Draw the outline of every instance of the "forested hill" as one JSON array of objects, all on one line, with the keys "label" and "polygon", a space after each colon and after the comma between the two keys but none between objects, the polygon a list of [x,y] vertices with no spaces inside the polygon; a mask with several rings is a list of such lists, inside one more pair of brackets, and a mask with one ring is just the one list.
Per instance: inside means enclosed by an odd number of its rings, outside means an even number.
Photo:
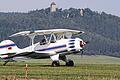
[{"label": "forested hill", "polygon": [[[76,9],[72,8],[63,10],[61,9],[57,9],[57,11],[53,13],[50,13],[50,8],[48,8],[44,9],[31,11],[27,13],[0,13],[0,37],[1,39],[8,38],[8,36],[12,34],[20,31],[31,30],[31,31],[39,29],[44,29],[63,28],[79,30],[82,30],[86,32],[86,33],[78,37],[84,38],[83,39],[90,42],[88,43],[90,44],[86,45],[84,54],[89,54],[87,55],[94,54],[101,54],[115,56],[120,57],[120,17],[115,16],[110,14],[104,13],[106,12],[99,13],[95,11],[93,11],[88,8],[87,8],[83,10],[84,14],[84,16],[81,16],[80,13],[80,9]],[[20,38],[14,39],[16,38],[13,38],[20,48],[22,45],[22,47],[28,44],[28,41],[25,41]]]}]

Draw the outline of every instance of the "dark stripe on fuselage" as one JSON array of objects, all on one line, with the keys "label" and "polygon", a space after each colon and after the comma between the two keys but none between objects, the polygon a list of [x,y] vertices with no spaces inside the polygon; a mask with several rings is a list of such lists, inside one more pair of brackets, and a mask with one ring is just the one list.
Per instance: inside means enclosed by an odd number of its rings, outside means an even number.
[{"label": "dark stripe on fuselage", "polygon": [[57,46],[48,48],[37,50],[38,51],[44,51],[51,50],[55,49],[62,48],[66,47],[66,45],[59,45],[61,46]]},{"label": "dark stripe on fuselage", "polygon": [[73,45],[75,43],[69,43],[69,45]]},{"label": "dark stripe on fuselage", "polygon": [[74,51],[72,52],[76,51],[76,49],[73,49],[69,51]]},{"label": "dark stripe on fuselage", "polygon": [[76,46],[71,46],[68,48],[74,48]]},{"label": "dark stripe on fuselage", "polygon": [[11,46],[16,46],[16,44],[10,44],[6,45],[0,46],[0,50],[2,48],[5,48]]},{"label": "dark stripe on fuselage", "polygon": [[69,40],[69,42],[71,42],[75,41],[74,38],[73,40]]}]

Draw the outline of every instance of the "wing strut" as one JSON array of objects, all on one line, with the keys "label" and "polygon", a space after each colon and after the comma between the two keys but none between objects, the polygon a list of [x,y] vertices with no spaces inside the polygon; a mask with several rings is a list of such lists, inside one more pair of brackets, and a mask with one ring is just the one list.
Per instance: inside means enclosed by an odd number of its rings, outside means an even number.
[{"label": "wing strut", "polygon": [[29,37],[31,40],[32,49],[30,50],[34,51],[34,41],[35,35],[29,35]]}]

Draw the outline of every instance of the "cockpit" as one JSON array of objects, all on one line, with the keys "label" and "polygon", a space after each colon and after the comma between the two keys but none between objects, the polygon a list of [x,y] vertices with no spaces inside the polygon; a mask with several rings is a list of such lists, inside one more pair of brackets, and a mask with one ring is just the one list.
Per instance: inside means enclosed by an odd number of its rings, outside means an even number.
[{"label": "cockpit", "polygon": [[41,35],[43,36],[42,40],[40,40],[40,45],[44,45],[50,43],[55,43],[57,40],[70,38],[72,35],[73,34],[63,33],[52,33],[50,34],[45,34]]}]

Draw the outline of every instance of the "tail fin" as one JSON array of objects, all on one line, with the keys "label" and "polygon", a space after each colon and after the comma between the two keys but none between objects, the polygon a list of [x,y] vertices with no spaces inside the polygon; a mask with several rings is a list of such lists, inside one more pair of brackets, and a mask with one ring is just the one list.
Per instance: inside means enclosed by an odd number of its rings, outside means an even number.
[{"label": "tail fin", "polygon": [[3,55],[12,53],[16,53],[17,52],[19,48],[17,46],[13,41],[9,40],[5,40],[1,42],[0,45],[0,55]]}]

